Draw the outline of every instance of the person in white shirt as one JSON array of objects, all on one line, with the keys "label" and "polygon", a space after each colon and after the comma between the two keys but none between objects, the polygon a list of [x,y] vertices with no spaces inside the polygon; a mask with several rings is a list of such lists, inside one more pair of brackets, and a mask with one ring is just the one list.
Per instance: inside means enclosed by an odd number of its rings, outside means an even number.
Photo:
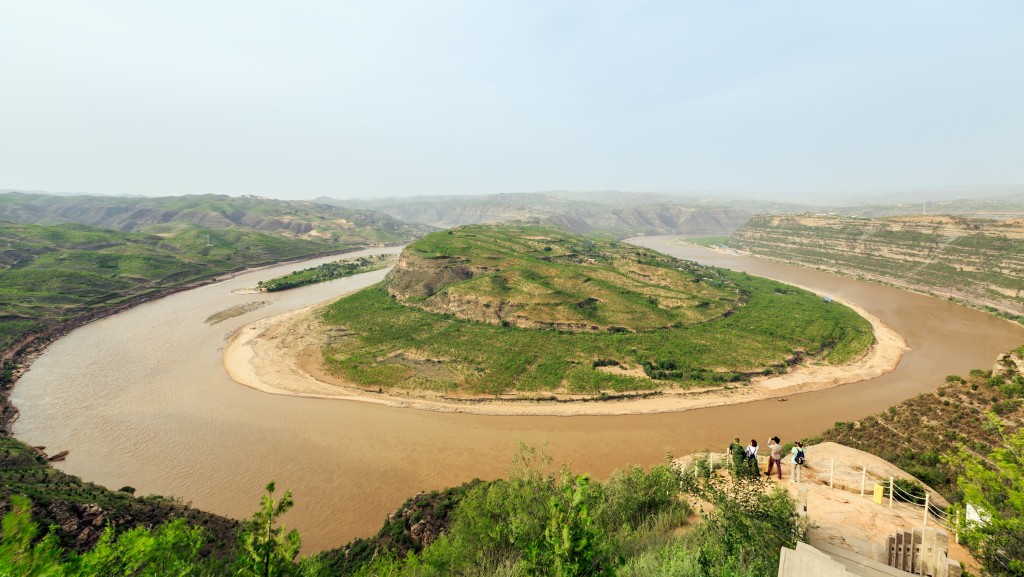
[{"label": "person in white shirt", "polygon": [[759,471],[757,455],[758,451],[758,443],[755,439],[751,439],[750,443],[745,450],[744,459],[753,471]]}]

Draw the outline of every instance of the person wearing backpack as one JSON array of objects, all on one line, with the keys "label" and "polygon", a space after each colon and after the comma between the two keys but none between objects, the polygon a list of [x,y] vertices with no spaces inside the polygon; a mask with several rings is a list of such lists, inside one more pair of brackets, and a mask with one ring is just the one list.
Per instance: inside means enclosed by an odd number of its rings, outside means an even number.
[{"label": "person wearing backpack", "polygon": [[758,459],[758,443],[755,439],[751,439],[750,443],[745,450],[744,460],[748,465],[751,473],[756,476],[759,470]]},{"label": "person wearing backpack", "polygon": [[806,449],[801,441],[797,441],[791,451],[792,455],[793,471],[791,482],[795,482],[799,483],[801,479],[801,474],[802,468],[806,461]]}]

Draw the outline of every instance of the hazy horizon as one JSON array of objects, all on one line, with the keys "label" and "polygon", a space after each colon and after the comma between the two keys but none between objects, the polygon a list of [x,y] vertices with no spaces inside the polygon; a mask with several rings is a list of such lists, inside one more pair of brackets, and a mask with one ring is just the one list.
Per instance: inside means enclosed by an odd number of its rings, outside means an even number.
[{"label": "hazy horizon", "polygon": [[117,195],[246,194],[285,199],[361,199],[570,190],[726,196],[824,205],[887,192],[1020,187],[1024,180],[1024,77],[1014,71],[1024,59],[1024,45],[1016,31],[1024,6],[1010,1],[878,3],[836,6],[805,2],[782,6],[743,2],[707,5],[593,3],[556,7],[545,3],[391,2],[369,4],[183,3],[160,6],[132,3],[9,3],[0,9],[0,58],[7,88],[0,92],[0,188]]}]

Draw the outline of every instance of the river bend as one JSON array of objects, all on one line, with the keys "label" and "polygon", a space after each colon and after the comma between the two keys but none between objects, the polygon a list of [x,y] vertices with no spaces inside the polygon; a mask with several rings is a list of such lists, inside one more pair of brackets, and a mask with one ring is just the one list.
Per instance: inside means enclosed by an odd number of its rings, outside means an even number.
[{"label": "river bend", "polygon": [[[331,260],[327,258],[244,274],[226,281],[178,293],[81,327],[51,345],[17,384],[11,398],[21,412],[14,433],[27,443],[72,451],[61,469],[111,488],[132,485],[142,494],[175,495],[205,510],[242,519],[255,510],[262,487],[271,479],[294,492],[296,505],[285,521],[302,532],[306,552],[327,548],[376,532],[387,514],[418,491],[443,488],[471,479],[505,476],[518,440],[537,445],[546,441],[554,461],[602,477],[626,463],[654,464],[670,452],[678,455],[705,448],[722,449],[733,436],[765,438],[776,434],[787,440],[817,433],[836,422],[856,419],[938,386],[945,376],[991,366],[997,354],[1024,343],[1024,327],[949,302],[880,285],[748,257],[730,256],[653,237],[635,241],[673,255],[797,284],[856,303],[876,315],[905,337],[912,349],[893,373],[872,380],[792,397],[785,403],[772,400],[668,414],[626,416],[508,417],[427,412],[362,403],[269,395],[232,382],[223,369],[220,353],[230,333],[254,320],[320,302],[381,280],[384,270],[272,294],[237,294],[232,292],[281,274]],[[257,310],[210,326],[205,321],[212,313],[255,300],[270,302]],[[349,255],[373,254],[398,249],[374,249]]]}]

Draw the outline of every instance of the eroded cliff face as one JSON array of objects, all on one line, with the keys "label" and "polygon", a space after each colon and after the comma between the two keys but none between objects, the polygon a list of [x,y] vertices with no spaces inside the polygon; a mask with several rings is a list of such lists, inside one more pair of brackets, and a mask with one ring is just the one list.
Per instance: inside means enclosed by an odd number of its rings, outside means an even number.
[{"label": "eroded cliff face", "polygon": [[403,302],[426,299],[433,296],[444,286],[473,278],[477,274],[493,270],[486,267],[469,265],[461,258],[427,258],[405,251],[401,255],[394,269],[386,275],[385,283],[389,293],[398,300]]},{"label": "eroded cliff face", "polygon": [[851,218],[832,215],[757,215],[734,233],[729,242],[730,246],[759,255],[805,266],[843,273],[948,298],[955,298],[980,307],[990,307],[1015,315],[1024,315],[1024,220],[998,221],[940,216],[897,217],[880,219]]},{"label": "eroded cliff face", "polygon": [[538,320],[520,312],[520,305],[491,295],[466,293],[452,294],[444,288],[452,284],[472,279],[478,275],[493,272],[497,269],[466,264],[464,260],[455,258],[424,258],[404,251],[395,267],[385,279],[385,285],[390,295],[400,302],[435,313],[453,315],[461,319],[498,325],[503,324],[532,329],[551,328],[572,331],[597,331],[603,329],[600,325],[575,322],[560,322],[556,320]]}]

